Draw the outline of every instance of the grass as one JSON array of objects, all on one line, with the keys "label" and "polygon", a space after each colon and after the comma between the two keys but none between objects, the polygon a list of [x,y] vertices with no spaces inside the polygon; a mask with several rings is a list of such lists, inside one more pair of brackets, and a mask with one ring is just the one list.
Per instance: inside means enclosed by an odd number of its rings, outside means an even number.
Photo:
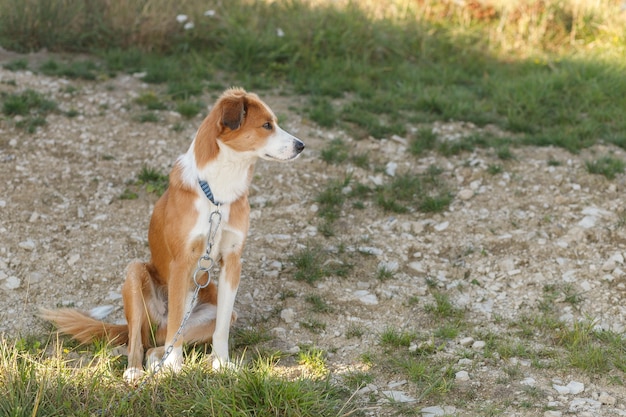
[{"label": "grass", "polygon": [[[322,127],[339,126],[356,137],[407,136],[409,126],[449,119],[468,121],[480,126],[490,123],[519,135],[519,144],[560,146],[575,152],[602,140],[624,146],[623,134],[626,124],[619,111],[626,106],[626,80],[624,76],[626,37],[623,32],[618,2],[546,2],[534,10],[524,1],[481,3],[466,8],[462,2],[427,1],[420,5],[394,0],[383,7],[375,2],[300,1],[277,3],[254,0],[237,0],[216,5],[212,16],[205,16],[206,3],[195,0],[176,5],[158,0],[150,0],[107,7],[104,1],[88,2],[81,0],[58,2],[4,0],[0,2],[0,44],[13,50],[28,51],[44,48],[54,51],[90,52],[102,59],[102,68],[92,60],[76,60],[68,64],[46,62],[42,70],[63,76],[91,79],[120,72],[145,73],[144,82],[166,84],[166,91],[174,100],[187,100],[213,88],[238,83],[257,90],[277,86],[309,97],[303,112]],[[432,133],[419,132],[411,150],[418,154],[434,146]],[[174,18],[179,13],[187,14],[195,27],[186,31]],[[506,159],[512,155],[504,147],[497,152]]]},{"label": "grass", "polygon": [[33,90],[28,89],[20,93],[12,94],[2,94],[2,113],[7,116],[16,118],[16,127],[24,129],[30,133],[34,133],[37,127],[42,126],[46,124],[46,115],[57,110],[57,105],[54,101],[46,99],[43,95]]},{"label": "grass", "polygon": [[[50,60],[35,68],[23,59],[4,64],[7,71],[31,70],[87,83],[121,73],[140,74],[152,91],[136,99],[147,121],[156,121],[160,110],[175,110],[185,118],[194,118],[204,110],[201,98],[234,83],[249,89],[304,96],[299,109],[305,122],[339,129],[357,140],[398,136],[407,140],[407,151],[420,159],[434,152],[445,157],[487,149],[502,162],[488,166],[488,174],[499,175],[513,161],[518,146],[558,146],[575,153],[600,142],[626,148],[626,121],[622,114],[626,104],[626,40],[618,2],[564,1],[548,0],[535,10],[523,1],[466,2],[423,1],[355,2],[315,1],[269,2],[258,0],[235,0],[215,5],[215,16],[205,16],[206,1],[190,0],[182,3],[147,0],[137,2],[0,0],[0,45],[23,52],[46,48],[51,51],[89,53],[90,59]],[[124,361],[103,349],[78,354],[94,360],[79,365],[62,347],[44,355],[43,346],[26,340],[13,346],[4,344],[0,353],[0,409],[7,414],[36,415],[94,414],[113,403],[113,414],[214,414],[217,405],[230,407],[223,414],[244,416],[249,409],[268,415],[339,415],[347,396],[329,382],[326,352],[318,348],[302,348],[297,360],[311,377],[291,380],[277,375],[271,363],[247,362],[239,375],[212,373],[202,356],[193,356],[181,377],[167,377],[140,393],[129,405],[122,402],[127,388],[119,382]],[[557,318],[560,305],[579,307],[583,297],[570,286],[547,285],[540,303],[533,307],[535,315],[509,323],[508,333],[483,334],[467,325],[464,311],[453,305],[450,294],[431,285],[433,303],[423,303],[418,295],[407,298],[412,309],[423,309],[431,320],[422,333],[390,328],[381,333],[379,350],[361,354],[362,364],[373,367],[367,372],[346,377],[350,388],[372,381],[379,371],[407,380],[420,391],[420,399],[455,398],[463,402],[463,393],[454,385],[455,357],[441,359],[440,351],[453,356],[461,353],[439,347],[467,332],[488,342],[484,352],[463,352],[490,363],[501,358],[527,358],[533,366],[623,377],[625,344],[619,334],[597,330],[592,322],[563,323]],[[389,215],[444,212],[452,201],[444,172],[434,165],[425,172],[400,172],[377,186],[361,184],[349,175],[322,184],[315,200],[321,222],[318,229],[328,239],[341,237],[341,216],[353,209],[379,208]],[[310,242],[290,256],[294,279],[314,285],[325,277],[350,275],[355,259]],[[33,132],[57,106],[38,93],[28,92],[2,95],[2,113]],[[331,165],[353,164],[362,169],[380,170],[367,154],[353,155],[344,139],[332,139],[320,151],[321,159]],[[479,128],[492,124],[509,133],[501,138],[482,130],[449,140],[433,130],[434,123],[443,120],[469,121]],[[145,166],[122,198],[137,198],[139,186],[160,195],[167,186],[167,176]],[[624,163],[611,155],[587,162],[587,171],[612,179],[624,172]],[[268,340],[261,328],[234,333],[235,345],[246,346]],[[332,308],[316,295],[305,299],[313,315],[333,313]],[[314,334],[324,331],[326,324],[309,316],[300,324]],[[354,323],[346,328],[345,338],[363,339],[368,329]],[[388,271],[372,268],[369,276],[379,285],[394,277]],[[174,18],[179,12],[189,15],[196,28],[186,31]],[[484,415],[499,415],[506,406],[485,404]],[[508,382],[518,377],[519,367],[508,368]],[[537,393],[522,390],[521,396],[531,398]],[[548,166],[560,166],[561,161],[547,160]],[[184,391],[203,395],[179,396]]]},{"label": "grass", "polygon": [[139,191],[141,187],[148,193],[152,193],[161,196],[167,188],[169,184],[169,176],[161,173],[159,170],[144,165],[138,174],[136,180],[127,182],[128,186],[120,196],[119,198],[123,200],[133,200],[139,198]]},{"label": "grass", "polygon": [[[186,360],[185,370],[179,375],[164,375],[150,382],[141,391],[134,391],[121,381],[122,362],[105,347],[98,351],[78,351],[60,344],[49,344],[52,353],[47,352],[45,343],[39,346],[29,343],[10,344],[3,339],[0,343],[0,413],[4,415],[101,415],[104,409],[106,415],[127,416],[200,414],[211,415],[247,416],[253,409],[256,416],[292,415],[297,416],[335,416],[350,412],[354,407],[348,403],[349,394],[323,377],[327,374],[323,352],[313,348],[301,354],[301,362],[312,376],[290,379],[280,376],[272,362],[261,358],[243,364],[237,372],[212,372],[209,356],[191,351]],[[76,357],[83,359],[83,365],[79,366]]]},{"label": "grass", "polygon": [[396,177],[390,183],[378,187],[376,191],[376,203],[385,210],[397,213],[406,213],[412,211],[419,211],[427,213],[436,213],[445,210],[452,201],[452,197],[448,191],[444,183],[440,178],[441,170],[435,166],[431,166],[424,174],[403,174]]},{"label": "grass", "polygon": [[586,161],[586,167],[589,173],[601,175],[605,176],[607,179],[611,180],[615,178],[617,174],[622,174],[626,166],[626,163],[621,159],[610,156],[605,156],[598,159],[591,161]]}]

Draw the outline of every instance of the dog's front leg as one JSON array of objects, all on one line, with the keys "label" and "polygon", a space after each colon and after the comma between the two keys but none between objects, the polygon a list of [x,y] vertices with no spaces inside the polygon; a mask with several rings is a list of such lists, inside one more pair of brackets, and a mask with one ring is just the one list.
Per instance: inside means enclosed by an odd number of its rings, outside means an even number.
[{"label": "dog's front leg", "polygon": [[182,367],[183,359],[183,339],[182,332],[174,342],[186,311],[190,308],[191,297],[190,292],[190,268],[187,262],[173,261],[170,268],[170,272],[168,284],[168,301],[167,334],[165,344],[166,352],[173,344],[173,348],[163,363],[163,367],[168,368],[175,372],[179,371]]},{"label": "dog's front leg", "polygon": [[234,304],[240,280],[241,268],[240,253],[229,253],[223,259],[222,267],[219,278],[216,320],[215,330],[213,336],[213,368],[218,369],[223,366],[227,366],[229,362],[229,357],[228,344],[230,325],[232,321],[232,313],[234,308]]}]

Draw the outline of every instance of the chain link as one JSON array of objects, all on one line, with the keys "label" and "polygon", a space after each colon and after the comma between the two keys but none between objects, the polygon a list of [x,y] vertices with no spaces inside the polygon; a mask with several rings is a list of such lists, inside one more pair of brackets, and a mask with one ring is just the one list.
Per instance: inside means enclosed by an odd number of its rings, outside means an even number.
[{"label": "chain link", "polygon": [[[182,335],[184,328],[192,313],[198,298],[200,290],[207,287],[211,281],[211,269],[216,264],[210,254],[214,244],[218,229],[222,220],[222,216],[220,210],[220,204],[218,203],[215,210],[209,215],[209,231],[207,237],[207,245],[205,253],[199,259],[193,275],[193,279],[195,286],[191,302],[175,335],[159,361],[154,367],[151,374],[140,383],[135,390],[128,393],[122,401],[125,402],[129,400],[131,396],[141,391],[150,380],[154,378],[161,369],[174,348],[174,345]],[[200,283],[198,279],[203,273],[207,273],[207,279],[205,283]],[[110,409],[110,405],[102,414]]]}]

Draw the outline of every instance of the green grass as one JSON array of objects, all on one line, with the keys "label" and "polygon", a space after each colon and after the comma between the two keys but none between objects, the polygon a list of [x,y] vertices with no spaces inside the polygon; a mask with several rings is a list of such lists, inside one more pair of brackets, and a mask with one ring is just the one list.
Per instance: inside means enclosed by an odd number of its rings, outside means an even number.
[{"label": "green grass", "polygon": [[66,77],[72,79],[96,80],[101,72],[100,66],[91,60],[85,60],[65,62],[60,62],[54,59],[50,59],[39,66],[39,71],[44,74],[50,76]]},{"label": "green grass", "polygon": [[4,64],[3,63],[3,68],[4,68],[11,71],[15,71],[26,70],[28,67],[28,61],[25,59],[17,59]]},{"label": "green grass", "polygon": [[137,179],[127,183],[128,187],[124,191],[119,198],[123,200],[133,200],[139,198],[139,191],[142,187],[148,193],[153,193],[160,197],[165,191],[169,184],[169,176],[161,173],[159,170],[143,165],[137,176]]},{"label": "green grass", "polygon": [[122,382],[123,367],[119,357],[113,356],[106,347],[96,351],[80,351],[60,345],[50,345],[50,351],[46,351],[46,346],[18,342],[12,345],[3,339],[0,343],[0,414],[9,416],[54,415],[71,415],[84,416],[104,414],[114,416],[183,415],[249,416],[252,409],[255,416],[291,415],[296,416],[336,416],[353,411],[354,405],[348,403],[349,393],[324,378],[327,373],[323,351],[313,349],[302,352],[300,360],[311,376],[290,379],[279,375],[271,361],[261,358],[242,364],[238,372],[212,372],[209,356],[191,351],[187,358],[184,370],[178,375],[164,374],[157,379],[148,382],[142,390],[135,390]]},{"label": "green grass", "polygon": [[586,166],[589,173],[601,175],[605,176],[606,178],[610,180],[614,179],[616,175],[623,173],[626,166],[626,163],[621,159],[610,156],[605,156],[598,159],[591,161],[587,161]]},{"label": "green grass", "polygon": [[412,211],[419,211],[429,213],[436,213],[445,210],[452,201],[452,197],[447,188],[445,183],[440,178],[441,170],[435,166],[431,166],[424,174],[403,174],[394,178],[393,181],[383,186],[378,187],[376,191],[376,203],[385,210],[400,213],[404,213]]},{"label": "green grass", "polygon": [[294,278],[299,281],[303,281],[312,284],[328,275],[329,272],[323,266],[324,255],[323,248],[317,245],[310,245],[300,250],[289,257],[289,261],[293,264],[296,269],[294,274]]},{"label": "green grass", "polygon": [[56,102],[47,99],[41,94],[33,90],[28,89],[21,93],[13,94],[2,94],[2,113],[7,116],[12,117],[17,117],[16,126],[25,130],[30,133],[34,133],[37,127],[42,126],[46,124],[46,115],[57,110],[57,106]]},{"label": "green grass", "polygon": [[[519,135],[519,144],[560,146],[575,152],[602,140],[624,146],[626,125],[620,110],[626,107],[626,85],[624,51],[626,44],[617,3],[598,8],[587,0],[576,10],[567,2],[548,1],[536,19],[524,20],[524,6],[518,1],[497,3],[494,15],[473,14],[467,6],[428,0],[421,6],[393,0],[383,10],[373,2],[352,2],[342,6],[330,1],[311,3],[305,0],[281,3],[235,0],[216,6],[216,19],[203,16],[206,5],[199,0],[192,0],[178,7],[153,0],[143,0],[143,6],[120,4],[110,11],[103,0],[87,3],[82,0],[59,2],[1,0],[0,5],[0,44],[19,51],[41,50],[93,52],[103,60],[102,69],[92,60],[75,60],[67,64],[51,61],[41,69],[51,74],[89,79],[118,72],[145,72],[144,82],[166,84],[166,92],[174,99],[188,99],[213,88],[237,84],[256,90],[278,86],[282,89],[309,96],[301,111],[323,127],[340,126],[357,138],[407,135],[409,125],[452,119],[472,122],[480,127],[490,123]],[[410,149],[418,155],[434,145],[432,135],[420,130]],[[178,13],[189,14],[196,28],[186,31],[171,18]],[[511,157],[510,151],[503,147],[497,151],[504,160]],[[462,146],[450,145],[452,153],[471,145],[466,142]],[[281,38],[275,34],[279,26],[285,34]]]},{"label": "green grass", "polygon": [[347,159],[349,155],[348,148],[344,141],[340,139],[333,139],[327,144],[325,148],[320,151],[320,155],[321,159],[327,163],[332,164],[341,164]]},{"label": "green grass", "polygon": [[312,312],[319,313],[331,313],[335,310],[325,301],[325,299],[318,295],[310,295],[305,297],[305,301],[310,304],[310,308]]}]

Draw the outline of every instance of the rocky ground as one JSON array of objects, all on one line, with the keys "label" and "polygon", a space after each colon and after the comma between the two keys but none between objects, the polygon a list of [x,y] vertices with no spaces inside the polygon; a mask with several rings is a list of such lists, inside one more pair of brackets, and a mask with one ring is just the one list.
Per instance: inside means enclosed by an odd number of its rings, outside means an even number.
[{"label": "rocky ground", "polygon": [[[433,287],[447,294],[470,325],[452,340],[446,341],[441,353],[454,365],[455,388],[446,395],[421,398],[423,390],[404,375],[373,367],[374,380],[356,395],[368,401],[366,415],[385,415],[397,412],[430,415],[585,416],[626,415],[626,392],[621,371],[599,376],[570,367],[536,367],[523,358],[485,358],[483,335],[509,333],[509,324],[523,316],[536,315],[548,288],[565,288],[577,297],[575,304],[557,296],[554,301],[560,320],[571,325],[582,319],[593,319],[596,327],[622,335],[626,326],[625,283],[626,230],[624,193],[626,175],[611,180],[588,173],[584,162],[607,154],[626,159],[622,149],[599,145],[575,155],[558,148],[513,147],[514,160],[500,161],[492,150],[482,149],[447,158],[433,152],[417,159],[407,151],[407,138],[353,140],[345,131],[320,129],[291,109],[306,106],[303,98],[261,93],[263,97],[284,120],[283,127],[306,142],[307,148],[300,159],[290,164],[259,162],[251,192],[252,224],[245,252],[242,282],[236,305],[242,327],[264,324],[272,336],[269,346],[294,353],[303,345],[315,345],[327,351],[329,366],[338,378],[349,369],[368,369],[361,359],[366,352],[381,352],[380,333],[387,328],[421,332],[430,328],[432,318],[424,308],[433,302]],[[145,165],[167,174],[175,158],[186,150],[202,117],[186,120],[174,112],[160,110],[157,123],[140,123],[135,116],[142,111],[133,98],[154,88],[127,74],[97,82],[52,78],[29,72],[0,69],[0,92],[9,94],[32,88],[58,104],[60,111],[47,116],[47,124],[31,134],[15,127],[17,119],[4,117],[0,122],[0,331],[6,338],[49,333],[50,328],[36,316],[38,307],[73,306],[87,309],[101,305],[115,306],[110,320],[122,319],[120,291],[125,266],[132,258],[146,259],[148,219],[157,196],[140,188],[138,199],[119,199]],[[328,181],[352,174],[352,181],[370,185],[388,182],[401,172],[421,173],[435,163],[455,196],[449,208],[441,214],[390,214],[369,201],[359,210],[346,205],[331,240],[320,235],[317,196]],[[330,262],[342,262],[339,245],[355,265],[347,277],[330,276],[312,285],[295,280],[290,256],[313,243],[321,245]],[[353,154],[368,154],[370,167],[362,168],[349,163],[328,166],[319,155],[333,137],[344,139]],[[470,124],[443,121],[433,126],[440,140],[453,140],[481,130]],[[304,300],[311,295],[322,297],[334,313],[314,313]],[[393,278],[379,281],[375,274],[381,265],[393,271]],[[302,324],[314,319],[326,326],[317,332]],[[504,379],[504,369],[514,365],[519,372]],[[502,172],[489,174],[489,165],[502,164]],[[364,330],[358,338],[347,334],[355,327]],[[71,110],[78,112],[74,118],[63,114]],[[16,58],[2,55],[3,62]],[[417,349],[417,339],[408,349]]]}]

